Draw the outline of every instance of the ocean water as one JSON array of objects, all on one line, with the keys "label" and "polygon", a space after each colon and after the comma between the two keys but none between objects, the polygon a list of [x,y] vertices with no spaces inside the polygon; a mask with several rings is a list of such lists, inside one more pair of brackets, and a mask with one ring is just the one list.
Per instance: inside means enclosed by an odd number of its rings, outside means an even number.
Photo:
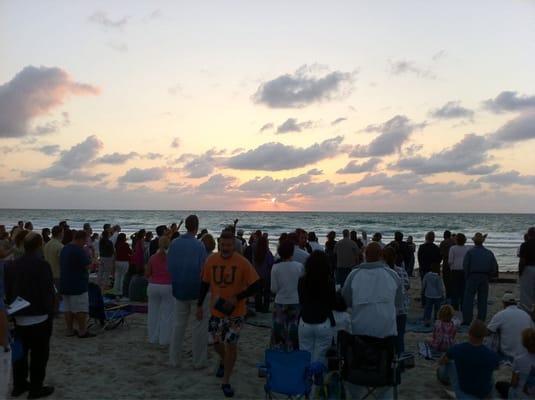
[{"label": "ocean water", "polygon": [[406,237],[412,234],[417,244],[422,244],[426,231],[434,230],[437,234],[437,244],[445,229],[455,232],[463,232],[469,237],[478,231],[489,234],[485,245],[494,252],[502,271],[516,270],[518,261],[516,255],[517,250],[528,227],[535,226],[535,214],[515,214],[401,213],[319,212],[269,212],[215,211],[160,211],[138,210],[34,210],[0,209],[0,224],[4,224],[9,229],[20,220],[31,221],[36,230],[45,227],[51,227],[61,220],[67,220],[71,228],[78,229],[86,222],[90,222],[95,232],[99,232],[105,223],[120,224],[124,233],[132,233],[142,228],[154,231],[157,225],[178,222],[193,212],[199,216],[201,228],[206,228],[212,233],[218,233],[235,219],[239,219],[238,227],[246,231],[246,235],[257,229],[269,232],[271,248],[275,249],[277,238],[283,232],[288,232],[300,227],[308,231],[315,231],[322,244],[328,231],[333,230],[340,236],[343,229],[355,230],[359,232],[366,231],[370,239],[374,232],[381,232],[385,243],[391,241],[396,230],[402,231]]}]

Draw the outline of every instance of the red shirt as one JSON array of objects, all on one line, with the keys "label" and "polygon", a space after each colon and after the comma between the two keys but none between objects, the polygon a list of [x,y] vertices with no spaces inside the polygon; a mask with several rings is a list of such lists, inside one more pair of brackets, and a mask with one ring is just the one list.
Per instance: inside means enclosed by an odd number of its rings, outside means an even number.
[{"label": "red shirt", "polygon": [[130,246],[125,242],[120,242],[116,244],[116,261],[130,261],[131,256],[132,252]]}]

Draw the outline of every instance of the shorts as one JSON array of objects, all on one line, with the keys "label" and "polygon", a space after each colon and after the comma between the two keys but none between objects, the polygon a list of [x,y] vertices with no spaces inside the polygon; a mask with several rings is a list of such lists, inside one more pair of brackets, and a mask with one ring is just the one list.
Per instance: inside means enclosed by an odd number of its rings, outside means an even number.
[{"label": "shorts", "polygon": [[240,334],[241,329],[244,319],[243,317],[223,318],[216,317],[212,316],[209,321],[209,332],[213,339],[213,343],[216,344],[224,343],[227,344],[237,344]]},{"label": "shorts", "polygon": [[88,291],[79,295],[63,295],[63,300],[64,312],[81,313],[89,313],[89,306]]}]

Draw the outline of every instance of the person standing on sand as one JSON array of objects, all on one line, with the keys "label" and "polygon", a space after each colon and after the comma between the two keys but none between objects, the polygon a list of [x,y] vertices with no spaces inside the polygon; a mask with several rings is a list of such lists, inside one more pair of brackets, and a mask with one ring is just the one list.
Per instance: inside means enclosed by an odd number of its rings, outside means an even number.
[{"label": "person standing on sand", "polygon": [[235,251],[235,238],[232,232],[223,231],[220,238],[220,251],[208,257],[203,269],[200,292],[197,304],[197,320],[201,321],[205,316],[204,302],[209,290],[211,291],[212,301],[211,317],[209,323],[209,331],[213,338],[214,347],[220,358],[220,363],[216,376],[223,378],[221,388],[226,397],[234,397],[234,390],[230,384],[230,379],[237,357],[237,345],[246,312],[246,299],[252,296],[261,289],[260,280],[258,275],[253,267],[245,257]]},{"label": "person standing on sand", "polygon": [[346,228],[343,232],[343,239],[337,242],[334,248],[334,252],[336,255],[337,262],[335,276],[336,274],[336,284],[343,285],[352,268],[358,264],[360,250],[357,244],[350,239],[350,232]]},{"label": "person standing on sand", "polygon": [[527,311],[532,314],[533,319],[535,316],[535,227],[530,227],[526,235],[527,239],[521,246],[519,252],[519,273],[520,295],[520,305]]},{"label": "person standing on sand", "polygon": [[449,256],[449,251],[452,246],[455,245],[455,241],[452,237],[451,231],[447,230],[443,234],[443,239],[439,246],[440,251],[442,260],[442,278],[444,283],[446,294],[446,299],[451,299],[451,272],[448,260]]},{"label": "person standing on sand", "polygon": [[4,299],[5,294],[4,291],[4,265],[0,262],[0,398],[8,398],[8,391],[11,368],[11,355],[9,343],[9,339],[7,314]]},{"label": "person standing on sand", "polygon": [[466,241],[466,236],[462,233],[458,233],[456,236],[456,244],[449,249],[448,261],[450,269],[450,276],[451,304],[457,312],[462,307],[465,288],[465,276],[463,266],[463,261],[466,254],[471,247],[465,245]]},{"label": "person standing on sand", "polygon": [[[175,301],[175,319],[169,352],[169,361],[172,366],[180,367],[182,363],[182,351],[184,338],[190,315],[197,303],[201,284],[201,272],[207,256],[205,246],[196,237],[199,225],[199,221],[197,215],[191,215],[186,218],[185,224],[187,232],[171,242],[167,255],[167,263],[172,282],[172,290]],[[208,314],[201,319],[194,320],[191,327],[192,335],[192,355],[193,367],[196,369],[205,368],[207,361],[208,329]],[[204,300],[200,303],[207,312],[209,302]]]},{"label": "person standing on sand", "polygon": [[[24,240],[25,255],[5,266],[5,296],[8,304],[12,303],[18,296],[29,302],[28,307],[22,309],[15,313],[15,336],[20,340],[22,347],[22,356],[13,363],[13,384],[12,397],[17,397],[29,390],[28,399],[35,399],[50,396],[54,391],[54,387],[43,385],[45,379],[50,347],[50,340],[52,332],[55,295],[52,272],[50,266],[42,257],[42,248],[43,242],[41,236],[31,231]],[[28,383],[28,374],[31,379]]]},{"label": "person standing on sand", "polygon": [[[435,238],[435,233],[431,231],[425,235],[425,242],[419,246],[417,255],[418,259],[419,267],[419,273],[420,279],[422,282],[424,277],[431,269],[431,265],[434,263],[441,263],[441,257],[440,250],[438,246],[434,244]],[[425,306],[425,297],[422,289],[421,298],[422,306]]]},{"label": "person standing on sand", "polygon": [[482,321],[485,321],[487,314],[487,306],[489,287],[489,279],[498,273],[498,265],[494,253],[483,246],[483,244],[487,236],[477,232],[473,238],[474,246],[466,254],[463,261],[463,265],[466,281],[465,293],[463,303],[463,325],[468,325],[472,322],[473,314],[473,303],[477,292],[477,304],[478,314],[477,318]]}]

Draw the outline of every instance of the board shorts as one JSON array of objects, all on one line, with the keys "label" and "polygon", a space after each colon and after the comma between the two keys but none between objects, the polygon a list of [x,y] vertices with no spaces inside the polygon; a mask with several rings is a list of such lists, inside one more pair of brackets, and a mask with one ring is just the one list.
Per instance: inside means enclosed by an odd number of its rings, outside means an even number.
[{"label": "board shorts", "polygon": [[235,345],[238,341],[240,336],[240,332],[244,321],[244,317],[221,318],[212,316],[209,321],[209,332],[213,339],[213,343],[218,344],[222,343]]},{"label": "board shorts", "polygon": [[65,312],[80,313],[89,313],[89,304],[88,291],[79,295],[63,295],[63,304]]}]

